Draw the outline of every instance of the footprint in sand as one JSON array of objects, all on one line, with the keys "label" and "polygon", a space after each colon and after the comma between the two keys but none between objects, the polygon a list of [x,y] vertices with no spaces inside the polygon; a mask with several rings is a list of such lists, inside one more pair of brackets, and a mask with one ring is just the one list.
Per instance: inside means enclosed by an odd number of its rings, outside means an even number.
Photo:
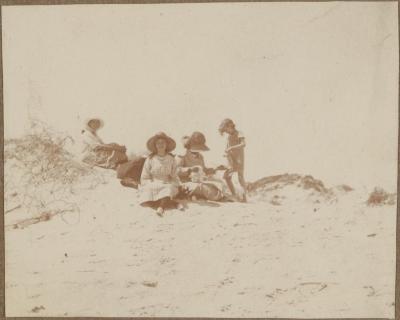
[{"label": "footprint in sand", "polygon": [[42,306],[36,306],[33,308],[31,310],[32,313],[38,313],[42,310],[45,310],[45,307],[41,305]]},{"label": "footprint in sand", "polygon": [[314,294],[322,291],[328,287],[328,284],[320,282],[303,282],[305,283],[300,283],[300,285],[296,287],[292,288],[295,290],[298,290],[302,292],[303,293]]},{"label": "footprint in sand", "polygon": [[128,281],[126,285],[126,288],[129,288],[137,284],[136,282],[132,281]]},{"label": "footprint in sand", "polygon": [[363,288],[369,291],[367,295],[369,297],[375,296],[376,295],[376,291],[373,286],[364,286]]},{"label": "footprint in sand", "polygon": [[225,305],[220,308],[220,311],[223,312],[230,311],[232,305],[230,303],[229,305]]},{"label": "footprint in sand", "polygon": [[228,277],[223,280],[219,282],[218,288],[220,288],[226,285],[231,284],[233,283],[234,277]]}]

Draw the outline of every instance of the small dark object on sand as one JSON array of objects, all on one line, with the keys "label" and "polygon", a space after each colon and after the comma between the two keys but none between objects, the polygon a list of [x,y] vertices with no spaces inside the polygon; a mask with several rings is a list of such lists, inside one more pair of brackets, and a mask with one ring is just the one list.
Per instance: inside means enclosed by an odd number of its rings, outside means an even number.
[{"label": "small dark object on sand", "polygon": [[143,280],[142,285],[143,285],[145,286],[154,288],[157,287],[158,283],[159,282],[144,281]]},{"label": "small dark object on sand", "polygon": [[37,313],[41,310],[45,310],[45,306],[44,308],[41,304],[41,306],[37,307],[39,306],[35,306],[31,311],[31,312],[36,313]]}]

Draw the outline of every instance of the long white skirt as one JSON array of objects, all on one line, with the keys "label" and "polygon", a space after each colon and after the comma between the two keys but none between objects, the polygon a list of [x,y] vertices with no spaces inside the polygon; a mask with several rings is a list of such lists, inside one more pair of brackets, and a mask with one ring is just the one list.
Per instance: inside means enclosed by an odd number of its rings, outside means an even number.
[{"label": "long white skirt", "polygon": [[139,188],[140,195],[139,199],[140,203],[144,203],[150,201],[156,201],[166,197],[170,197],[172,199],[177,195],[179,191],[178,186],[170,183],[164,183],[160,181],[155,181],[153,182],[149,182],[144,185],[141,185]]}]

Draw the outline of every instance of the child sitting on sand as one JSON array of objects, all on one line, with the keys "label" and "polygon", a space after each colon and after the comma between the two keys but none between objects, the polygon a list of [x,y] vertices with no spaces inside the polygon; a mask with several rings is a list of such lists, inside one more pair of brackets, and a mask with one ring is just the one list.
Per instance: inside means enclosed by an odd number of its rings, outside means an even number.
[{"label": "child sitting on sand", "polygon": [[229,189],[234,197],[237,197],[235,188],[232,182],[232,177],[235,172],[237,173],[239,182],[243,190],[243,194],[242,199],[239,199],[240,201],[245,202],[247,201],[246,196],[246,183],[244,177],[244,155],[245,139],[242,133],[237,130],[234,122],[230,119],[224,119],[221,123],[219,127],[219,131],[221,135],[227,132],[227,146],[225,150],[225,153],[228,160],[229,168],[225,171],[224,178],[227,184]]},{"label": "child sitting on sand", "polygon": [[209,150],[206,144],[206,140],[204,134],[200,132],[195,132],[190,136],[185,136],[182,141],[186,151],[185,155],[178,157],[177,168],[178,175],[182,184],[182,191],[185,196],[189,196],[192,200],[201,199],[215,201],[221,201],[224,197],[223,193],[218,187],[211,177],[220,167],[215,169],[211,168],[206,168],[203,155],[201,153]]}]

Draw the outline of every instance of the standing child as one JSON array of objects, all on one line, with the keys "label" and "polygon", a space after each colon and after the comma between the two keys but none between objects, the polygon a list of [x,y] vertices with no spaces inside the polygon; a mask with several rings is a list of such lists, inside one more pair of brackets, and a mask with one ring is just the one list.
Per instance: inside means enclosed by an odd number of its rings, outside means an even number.
[{"label": "standing child", "polygon": [[228,133],[227,142],[227,147],[225,151],[229,166],[228,170],[224,173],[224,178],[233,196],[236,197],[236,193],[235,188],[232,182],[232,175],[236,172],[238,175],[238,179],[240,184],[244,191],[243,195],[242,202],[246,202],[246,183],[244,177],[244,155],[245,139],[242,133],[237,130],[234,123],[231,119],[224,119],[220,125],[219,130],[220,134]]}]

